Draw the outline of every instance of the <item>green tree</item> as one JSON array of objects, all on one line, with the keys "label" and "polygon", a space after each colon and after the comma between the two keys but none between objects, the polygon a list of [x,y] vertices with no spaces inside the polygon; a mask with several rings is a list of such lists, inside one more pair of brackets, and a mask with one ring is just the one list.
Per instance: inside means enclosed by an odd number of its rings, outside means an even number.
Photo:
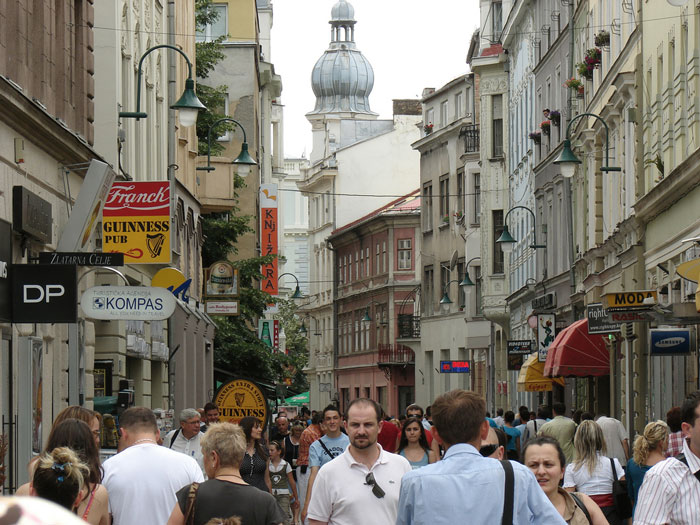
[{"label": "green tree", "polygon": [[298,314],[298,307],[292,300],[278,299],[279,313],[274,316],[279,320],[286,337],[286,355],[282,354],[278,357],[282,363],[283,377],[291,379],[291,384],[288,389],[291,393],[299,393],[307,391],[309,387],[306,375],[303,371],[308,362],[308,338],[300,333],[302,322]]}]

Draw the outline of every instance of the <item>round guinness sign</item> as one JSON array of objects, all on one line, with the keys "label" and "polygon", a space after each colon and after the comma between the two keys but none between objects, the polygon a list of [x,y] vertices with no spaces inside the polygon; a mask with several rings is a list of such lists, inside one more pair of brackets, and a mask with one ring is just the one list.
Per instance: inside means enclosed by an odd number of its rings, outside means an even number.
[{"label": "round guinness sign", "polygon": [[219,410],[220,420],[233,423],[238,423],[242,418],[250,416],[255,417],[259,420],[264,428],[267,422],[268,416],[268,406],[266,398],[261,388],[255,383],[249,380],[243,379],[236,379],[222,385],[216,394],[214,400]]}]

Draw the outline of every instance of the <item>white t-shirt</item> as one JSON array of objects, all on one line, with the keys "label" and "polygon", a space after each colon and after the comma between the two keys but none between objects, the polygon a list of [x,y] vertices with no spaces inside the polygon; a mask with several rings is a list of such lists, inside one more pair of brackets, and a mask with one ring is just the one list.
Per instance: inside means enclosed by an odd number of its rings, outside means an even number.
[{"label": "white t-shirt", "polygon": [[143,443],[129,447],[104,462],[104,475],[103,482],[109,494],[109,507],[114,519],[112,525],[132,525],[140,523],[158,525],[166,523],[176,503],[176,492],[185,486],[195,482],[203,482],[204,478],[198,464],[192,457],[151,443]]},{"label": "white t-shirt", "polygon": [[[381,525],[392,524],[396,522],[401,481],[404,474],[412,470],[410,463],[402,456],[385,452],[378,443],[380,451],[378,459],[369,471],[365,465],[355,461],[349,447],[339,456],[320,468],[315,481],[308,512],[308,518],[334,525]],[[376,483],[385,493],[384,497],[378,498],[373,494],[371,486],[366,484],[366,475],[373,473]]]},{"label": "white t-shirt", "polygon": [[[199,432],[189,439],[185,437],[180,429],[174,429],[167,434],[163,440],[163,446],[167,447],[177,452],[180,452],[189,456],[196,460],[204,475],[203,455],[201,449],[201,439],[203,433]],[[174,440],[172,439],[177,431],[177,435]]]},{"label": "white t-shirt", "polygon": [[[606,495],[612,493],[613,474],[610,458],[603,456],[599,453],[597,456],[598,462],[591,475],[586,465],[581,465],[578,470],[574,470],[574,463],[567,465],[566,468],[563,487],[568,488],[576,487],[576,490],[590,496],[593,495]],[[619,461],[615,457],[613,460],[615,464],[618,479],[622,478],[625,474]]]},{"label": "white t-shirt", "polygon": [[614,418],[605,416],[601,416],[597,421],[603,432],[606,445],[607,456],[617,458],[622,464],[626,464],[627,459],[624,452],[622,441],[629,438],[628,437],[624,427],[620,421]]}]

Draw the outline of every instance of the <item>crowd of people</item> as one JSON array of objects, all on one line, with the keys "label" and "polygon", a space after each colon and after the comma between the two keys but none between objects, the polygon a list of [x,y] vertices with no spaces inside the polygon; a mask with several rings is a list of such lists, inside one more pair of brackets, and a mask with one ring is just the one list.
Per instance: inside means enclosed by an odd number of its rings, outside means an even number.
[{"label": "crowd of people", "polygon": [[[379,404],[363,397],[350,402],[343,415],[333,404],[318,412],[304,409],[293,418],[280,411],[268,433],[260,420],[249,416],[234,424],[220,421],[216,404],[180,411],[179,426],[162,437],[153,411],[143,407],[130,407],[119,416],[118,453],[101,464],[99,456],[102,416],[83,407],[68,407],[56,417],[44,450],[29,465],[30,482],[17,490],[17,495],[35,496],[56,503],[81,521],[97,525],[163,524],[168,525],[259,525],[452,524],[456,519],[475,524],[655,524],[688,525],[700,522],[700,391],[690,394],[681,406],[670,410],[665,421],[651,421],[630,447],[623,424],[611,417],[573,410],[569,418],[562,402],[530,411],[527,407],[487,414],[484,400],[473,392],[454,390],[438,397],[427,410],[411,404],[400,418],[388,418]],[[16,499],[11,502],[0,500],[0,524],[21,523],[20,517],[28,514],[26,500]]]}]

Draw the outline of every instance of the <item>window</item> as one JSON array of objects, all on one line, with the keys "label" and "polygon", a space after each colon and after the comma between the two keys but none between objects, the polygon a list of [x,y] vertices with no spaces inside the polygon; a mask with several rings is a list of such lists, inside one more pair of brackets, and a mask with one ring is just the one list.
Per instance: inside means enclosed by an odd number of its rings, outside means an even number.
[{"label": "window", "polygon": [[411,239],[399,239],[398,242],[398,270],[411,270]]},{"label": "window", "polygon": [[365,250],[365,275],[368,277],[370,274],[370,250],[368,246]]},{"label": "window", "polygon": [[364,268],[364,251],[361,247],[359,254],[360,252],[359,266],[360,270],[360,274],[361,278],[363,276]]},{"label": "window", "polygon": [[386,241],[382,241],[382,272],[385,273],[387,272],[387,258]]},{"label": "window", "polygon": [[491,100],[492,104],[492,157],[503,157],[503,97],[500,95],[493,95]]},{"label": "window", "polygon": [[492,210],[493,234],[492,257],[493,255],[493,266],[492,270],[494,274],[500,274],[504,273],[504,255],[502,249],[496,241],[503,232],[503,221],[504,219],[503,210]]},{"label": "window", "polygon": [[458,213],[458,215],[463,215],[465,208],[465,177],[463,169],[459,169],[457,173],[457,199],[456,210]]},{"label": "window", "polygon": [[375,275],[379,274],[380,272],[380,265],[379,267],[380,261],[380,244],[376,242],[376,246],[375,267]]},{"label": "window", "polygon": [[446,101],[441,102],[440,107],[440,123],[441,127],[442,127],[446,126],[449,122],[448,105],[448,101],[444,100]]},{"label": "window", "polygon": [[[440,263],[440,288],[438,296],[441,300],[443,296],[446,292],[450,296],[450,288],[448,284],[450,280],[450,269],[448,261],[444,261]],[[454,296],[449,298],[454,301]]]},{"label": "window", "polygon": [[423,192],[421,204],[421,211],[423,227],[423,231],[428,231],[433,229],[433,192],[432,183],[428,183],[423,186]]},{"label": "window", "polygon": [[359,253],[357,250],[355,253],[355,278],[357,281],[360,277],[359,268]]},{"label": "window", "polygon": [[449,222],[444,220],[447,217],[449,221],[449,175],[444,175],[446,176],[441,177],[439,181],[440,194],[439,205],[440,216],[443,222]]},{"label": "window", "polygon": [[222,36],[228,36],[227,26],[228,28],[227,8],[227,4],[212,4],[211,9],[217,13],[217,18],[210,24],[208,24],[204,27],[197,28],[196,35],[196,42],[210,42],[215,40]]},{"label": "window", "polygon": [[462,117],[463,113],[463,94],[464,93],[460,92],[455,95],[455,99],[454,120],[456,120]]},{"label": "window", "polygon": [[434,112],[433,108],[431,108],[426,111],[425,124],[434,124]]},{"label": "window", "polygon": [[491,17],[492,24],[492,39],[491,37],[492,42],[500,42],[502,27],[502,6],[501,2],[492,2],[492,19]]},{"label": "window", "polygon": [[[458,299],[457,303],[460,309],[463,309],[466,305],[466,294],[465,287],[458,285]],[[456,269],[457,269],[457,274],[456,278],[461,282],[465,275],[465,263],[464,259],[460,259],[458,262]]]},{"label": "window", "polygon": [[473,272],[475,276],[474,283],[475,281],[475,293],[474,293],[476,304],[475,315],[480,316],[483,314],[482,301],[482,277],[481,266],[473,266]]},{"label": "window", "polygon": [[473,222],[475,224],[480,224],[481,213],[480,200],[480,173],[475,173],[472,175],[473,179],[473,211],[474,209]]},{"label": "window", "polygon": [[434,300],[433,281],[433,277],[434,273],[432,265],[424,267],[424,276],[422,284],[424,288],[423,301],[424,301],[423,310],[427,315],[432,315],[434,312]]}]

